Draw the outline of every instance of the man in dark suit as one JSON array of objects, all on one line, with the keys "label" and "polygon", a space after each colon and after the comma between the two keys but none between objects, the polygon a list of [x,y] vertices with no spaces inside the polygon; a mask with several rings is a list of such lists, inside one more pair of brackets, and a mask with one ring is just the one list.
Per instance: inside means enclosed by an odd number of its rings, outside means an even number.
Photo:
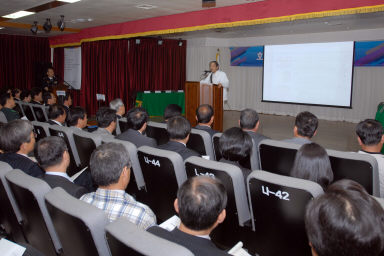
[{"label": "man in dark suit", "polygon": [[65,96],[59,96],[58,101],[59,104],[63,106],[66,112],[66,113],[68,117],[69,112],[73,102],[72,99],[71,94],[68,92],[66,92]]},{"label": "man in dark suit", "polygon": [[48,110],[48,119],[50,119],[46,122],[52,125],[56,125],[63,126],[64,123],[65,125],[66,116],[67,116],[63,106],[57,104],[51,105]]},{"label": "man in dark suit", "polygon": [[311,143],[311,138],[317,134],[318,123],[318,119],[315,115],[310,112],[306,111],[300,113],[296,116],[294,129],[293,130],[294,137],[290,139],[282,140],[285,142],[301,145],[307,144]]},{"label": "man in dark suit", "polygon": [[73,130],[82,130],[87,127],[88,118],[87,115],[86,110],[81,107],[73,107],[75,108],[71,108],[68,116],[67,117],[67,123],[68,127],[73,128]]},{"label": "man in dark suit", "polygon": [[198,176],[189,179],[181,186],[177,194],[177,198],[174,204],[175,209],[181,219],[181,223],[179,227],[170,232],[157,226],[148,229],[149,232],[172,242],[182,245],[191,251],[194,255],[205,256],[215,256],[230,255],[225,252],[218,249],[211,241],[209,237],[210,233],[220,224],[225,220],[226,214],[225,208],[227,203],[227,194],[224,186],[219,180],[208,177]]},{"label": "man in dark suit", "polygon": [[0,155],[0,161],[8,163],[11,167],[15,169],[19,169],[32,176],[37,177],[42,176],[44,172],[37,163],[31,160],[27,155],[34,150],[35,142],[35,137],[32,124],[28,121],[24,120],[15,120],[8,123],[0,128],[0,148],[4,153]]},{"label": "man in dark suit", "polygon": [[188,142],[191,130],[190,122],[181,116],[176,116],[171,118],[167,122],[167,130],[170,139],[168,143],[158,146],[159,149],[170,150],[180,154],[183,159],[184,160],[192,156],[201,156],[196,152],[186,147],[187,142]]},{"label": "man in dark suit", "polygon": [[33,88],[32,87],[31,93],[31,97],[32,99],[30,103],[39,105],[43,105],[42,104],[41,102],[43,101],[42,94],[42,89],[37,87]]},{"label": "man in dark suit", "polygon": [[[256,146],[257,151],[258,151],[258,146],[261,141],[265,139],[269,139],[269,138],[259,133],[258,132],[260,124],[258,113],[255,110],[251,109],[246,109],[242,111],[241,111],[239,123],[239,125],[241,129],[249,134],[253,140]],[[258,156],[258,152],[255,153],[257,153]]]},{"label": "man in dark suit", "polygon": [[47,91],[54,86],[58,85],[58,80],[55,75],[54,70],[52,67],[50,67],[47,69],[46,76],[44,76],[42,82],[42,86],[43,90]]},{"label": "man in dark suit", "polygon": [[206,131],[210,134],[211,138],[218,131],[213,130],[211,127],[214,121],[214,111],[211,105],[207,104],[203,104],[198,107],[196,111],[196,119],[198,123],[195,127],[197,129]]},{"label": "man in dark suit", "polygon": [[148,114],[145,109],[140,107],[137,107],[130,110],[127,114],[127,118],[129,125],[130,123],[131,128],[116,137],[117,139],[124,140],[128,141],[136,145],[137,148],[144,145],[154,147],[156,147],[157,144],[155,140],[146,136],[143,134],[147,128]]},{"label": "man in dark suit", "polygon": [[45,106],[49,106],[57,103],[57,100],[56,95],[51,92],[46,92],[46,90],[43,94],[43,101]]},{"label": "man in dark suit", "polygon": [[52,136],[43,139],[38,142],[36,150],[36,158],[41,166],[46,172],[42,179],[48,183],[52,188],[59,187],[63,188],[66,192],[79,199],[82,195],[89,192],[85,188],[78,185],[74,184],[66,172],[68,167],[70,163],[70,158],[67,146],[65,142],[62,138],[56,136]]},{"label": "man in dark suit", "polygon": [[0,95],[0,105],[2,106],[1,111],[2,112],[3,112],[8,122],[18,119],[20,119],[20,117],[19,113],[15,110],[12,108],[15,108],[16,105],[14,100],[11,94],[7,93],[3,93],[5,94]]}]

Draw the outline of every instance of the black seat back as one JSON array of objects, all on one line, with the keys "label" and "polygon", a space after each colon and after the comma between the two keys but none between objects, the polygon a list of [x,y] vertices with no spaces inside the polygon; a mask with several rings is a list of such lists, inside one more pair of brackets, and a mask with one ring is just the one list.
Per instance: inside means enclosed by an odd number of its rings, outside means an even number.
[{"label": "black seat back", "polygon": [[167,143],[169,140],[169,135],[166,128],[166,124],[163,123],[151,122],[152,121],[148,122],[146,130],[146,135],[149,137],[153,138],[157,141],[157,145],[161,145]]},{"label": "black seat back", "polygon": [[118,119],[118,121],[121,133],[122,133],[129,129],[130,128],[128,123],[127,121],[123,119],[122,121],[122,119]]},{"label": "black seat back", "polygon": [[305,212],[307,203],[313,198],[323,193],[322,188],[316,183],[309,181],[274,174],[262,171],[253,171],[248,178],[248,194],[252,215],[254,232],[251,236],[247,246],[248,250],[252,253],[257,253],[261,255],[277,256],[284,255],[305,255],[310,256],[311,252],[306,235],[304,220]]},{"label": "black seat back", "polygon": [[96,148],[97,146],[93,139],[79,135],[79,134],[74,133],[73,136],[74,140],[79,156],[81,164],[82,169],[83,168],[89,165],[90,158],[92,153]]},{"label": "black seat back", "polygon": [[164,221],[176,214],[175,213],[173,203],[177,195],[178,188],[186,179],[184,164],[180,155],[172,151],[162,150],[145,146],[138,148],[138,156],[147,191],[148,197],[145,201],[154,212],[160,221]]},{"label": "black seat back", "polygon": [[215,156],[215,160],[218,161],[222,158],[222,157],[219,145],[219,140],[222,134],[223,133],[217,133],[213,135],[212,140],[213,148]]},{"label": "black seat back", "polygon": [[43,109],[37,106],[32,106],[32,108],[35,114],[35,116],[37,120],[37,121],[42,122],[46,122],[48,121],[46,117],[44,111],[43,113]]},{"label": "black seat back", "polygon": [[36,121],[32,121],[32,125],[33,124],[36,141],[40,141],[39,140],[44,138],[50,136],[49,131],[49,126],[51,126],[47,123],[40,122]]},{"label": "black seat back", "polygon": [[29,121],[36,121],[34,114],[30,105],[28,104],[23,104],[22,107],[23,105],[23,110],[25,115]]}]

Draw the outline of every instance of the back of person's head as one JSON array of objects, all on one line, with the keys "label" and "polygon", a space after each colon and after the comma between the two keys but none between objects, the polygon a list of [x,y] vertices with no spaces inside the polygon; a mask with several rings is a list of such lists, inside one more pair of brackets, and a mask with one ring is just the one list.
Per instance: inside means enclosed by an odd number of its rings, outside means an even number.
[{"label": "back of person's head", "polygon": [[93,181],[99,186],[107,186],[118,183],[122,172],[125,167],[129,168],[131,167],[131,163],[129,155],[127,151],[123,145],[118,143],[105,143],[95,149],[91,156],[90,160],[90,164],[91,174]]},{"label": "back of person's head", "polygon": [[119,98],[117,98],[113,100],[109,103],[109,107],[117,112],[118,110],[119,112],[120,107],[124,106],[124,105],[123,101]]},{"label": "back of person's head", "polygon": [[86,116],[87,115],[85,110],[81,107],[73,107],[75,108],[71,108],[68,114],[67,121],[67,125],[70,126],[75,126],[77,125],[79,120],[84,120]]},{"label": "back of person's head", "polygon": [[0,105],[4,107],[7,103],[7,102],[13,98],[11,94],[9,93],[4,93],[0,95]]},{"label": "back of person's head", "polygon": [[297,178],[309,180],[317,183],[325,189],[328,185],[332,183],[334,177],[329,157],[326,151],[323,147],[316,143],[308,143],[310,144],[305,144],[297,151],[295,159],[294,164],[291,171],[291,176]]},{"label": "back of person's head", "polygon": [[232,161],[239,161],[245,158],[250,155],[253,145],[252,139],[248,133],[243,131],[241,128],[235,127],[226,130],[222,135],[219,140],[219,148],[223,158]]},{"label": "back of person's head", "polygon": [[208,104],[203,104],[198,107],[196,111],[196,116],[198,123],[206,124],[209,123],[214,115],[214,111],[212,106]]},{"label": "back of person's head", "polygon": [[15,89],[12,89],[12,96],[15,97],[21,93],[21,90],[17,88],[13,88]]},{"label": "back of person's head", "polygon": [[365,120],[360,122],[356,127],[356,133],[358,137],[359,137],[362,143],[363,144],[367,146],[377,145],[378,144],[382,141],[383,137],[383,128],[380,122],[377,121],[372,119],[367,119]]},{"label": "back of person's head", "polygon": [[243,109],[245,110],[241,111],[240,118],[240,127],[243,129],[254,129],[259,121],[259,117],[257,112],[255,110],[251,109],[247,108],[249,109]]},{"label": "back of person's head", "polygon": [[165,108],[164,113],[164,120],[167,120],[173,117],[177,116],[181,116],[182,112],[182,108],[179,105],[175,104],[170,104]]},{"label": "back of person's head", "polygon": [[177,193],[177,199],[178,213],[182,223],[189,229],[197,231],[201,231],[209,229],[213,227],[218,219],[219,216],[227,206],[227,195],[225,187],[219,180],[210,177],[198,176],[196,177],[190,178],[182,184]]},{"label": "back of person's head", "polygon": [[33,125],[29,121],[18,119],[20,120],[15,120],[10,122],[6,124],[0,128],[0,148],[6,153],[15,153],[19,151],[22,144],[31,142],[31,134],[33,131]]},{"label": "back of person's head", "polygon": [[31,89],[31,98],[33,99],[41,93],[42,93],[42,89],[38,87],[35,87]]},{"label": "back of person's head", "polygon": [[148,120],[148,115],[147,111],[143,108],[139,107],[136,107],[127,112],[127,120],[131,128],[135,130],[140,130],[143,126]]},{"label": "back of person's head", "polygon": [[48,92],[44,91],[46,92],[43,92],[43,100],[44,104],[48,104],[48,101],[54,97],[52,93]]},{"label": "back of person's head", "polygon": [[181,140],[186,139],[189,135],[191,131],[191,126],[188,120],[181,116],[177,116],[170,118],[167,123],[167,131],[169,135],[169,138],[175,140]]},{"label": "back of person's head", "polygon": [[298,135],[305,137],[312,138],[315,134],[316,131],[318,127],[318,118],[313,114],[307,111],[299,113],[296,117],[295,124],[295,125],[296,126]]},{"label": "back of person's head", "polygon": [[72,98],[70,93],[69,92],[65,92],[67,93],[63,96],[59,96],[58,101],[59,104],[62,105],[72,105]]},{"label": "back of person's head", "polygon": [[102,107],[100,108],[99,108],[96,114],[96,118],[98,123],[98,126],[101,128],[105,128],[109,126],[112,122],[116,122],[117,118],[116,115],[116,111],[107,107]]},{"label": "back of person's head", "polygon": [[20,95],[20,100],[22,100],[22,101],[31,96],[31,92],[28,90],[23,90]]},{"label": "back of person's head", "polygon": [[64,140],[60,137],[55,136],[52,136],[41,139],[37,144],[37,146],[35,150],[35,155],[36,159],[41,167],[44,169],[55,166],[61,163],[62,163],[63,159],[64,152],[68,150],[67,146]]},{"label": "back of person's head", "polygon": [[57,104],[52,104],[54,105],[50,105],[48,111],[48,117],[50,120],[54,120],[58,118],[59,116],[66,115],[65,109],[61,105]]},{"label": "back of person's head", "polygon": [[339,181],[329,186],[326,193],[316,198],[309,203],[307,207],[305,218],[306,229],[309,241],[313,249],[318,256],[378,256],[384,248],[384,211],[377,201],[372,197],[357,183],[350,181]]}]

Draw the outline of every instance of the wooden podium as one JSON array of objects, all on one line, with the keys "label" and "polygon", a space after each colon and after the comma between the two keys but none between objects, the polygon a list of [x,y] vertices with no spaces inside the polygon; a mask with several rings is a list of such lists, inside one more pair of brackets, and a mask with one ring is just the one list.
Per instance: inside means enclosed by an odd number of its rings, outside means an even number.
[{"label": "wooden podium", "polygon": [[57,95],[57,91],[63,91],[68,92],[68,87],[62,83],[58,83],[60,84],[53,86],[49,88],[50,93],[51,92],[57,97],[60,95]]},{"label": "wooden podium", "polygon": [[196,114],[196,110],[200,104],[209,104],[213,107],[214,111],[214,118],[213,129],[222,132],[223,128],[223,88],[220,88],[216,85],[200,84],[200,82],[195,82],[187,81],[185,84],[185,111],[186,117],[190,122],[192,127],[197,126]]}]

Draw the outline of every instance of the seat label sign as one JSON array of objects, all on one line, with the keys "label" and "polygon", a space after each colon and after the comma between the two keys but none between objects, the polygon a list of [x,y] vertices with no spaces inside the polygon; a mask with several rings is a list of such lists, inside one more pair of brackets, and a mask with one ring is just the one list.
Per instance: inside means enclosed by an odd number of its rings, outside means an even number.
[{"label": "seat label sign", "polygon": [[262,192],[263,194],[268,196],[273,195],[282,200],[287,200],[287,201],[291,200],[289,198],[289,194],[290,193],[279,190],[275,192],[271,191],[267,186],[261,186],[262,188]]},{"label": "seat label sign", "polygon": [[148,157],[144,156],[144,161],[148,164],[152,164],[152,165],[160,167],[160,163],[159,160],[155,160],[155,159],[150,160]]}]

